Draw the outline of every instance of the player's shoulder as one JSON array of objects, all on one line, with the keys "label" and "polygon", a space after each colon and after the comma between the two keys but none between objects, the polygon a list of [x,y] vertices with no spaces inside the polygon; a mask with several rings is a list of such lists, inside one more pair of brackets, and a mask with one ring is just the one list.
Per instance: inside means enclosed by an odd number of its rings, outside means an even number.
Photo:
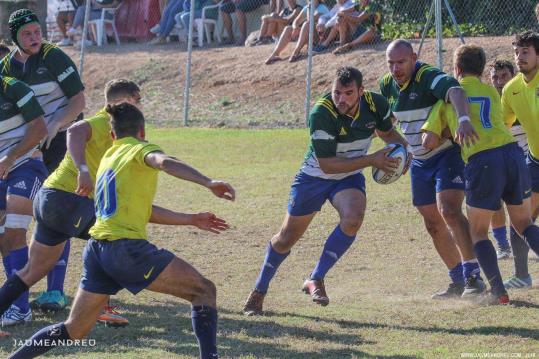
[{"label": "player's shoulder", "polygon": [[380,87],[386,87],[390,85],[392,83],[393,79],[392,75],[388,72],[381,77],[379,81]]},{"label": "player's shoulder", "polygon": [[449,76],[438,68],[427,63],[419,62],[418,61],[415,73],[414,80],[416,82],[428,81],[429,82],[433,80],[436,76],[441,75]]},{"label": "player's shoulder", "polygon": [[382,95],[373,91],[369,91],[365,90],[363,96],[365,100],[368,105],[369,110],[374,113],[380,113],[384,112],[383,114],[384,116],[387,111],[389,104],[386,98]]},{"label": "player's shoulder", "polygon": [[508,82],[506,84],[504,87],[503,92],[505,92],[508,90],[516,90],[520,89],[525,86],[524,78],[522,73],[519,73]]},{"label": "player's shoulder", "polygon": [[331,97],[331,93],[328,93],[317,99],[314,105],[311,114],[317,116],[324,116],[326,117],[337,118],[338,114]]},{"label": "player's shoulder", "polygon": [[32,91],[30,87],[26,84],[24,82],[20,81],[15,78],[8,76],[0,76],[1,82],[1,88],[4,94],[17,93],[24,92],[25,94]]},{"label": "player's shoulder", "polygon": [[65,62],[65,60],[71,61],[71,58],[61,49],[56,45],[48,42],[44,42],[40,51],[40,55],[44,62],[50,64],[60,64]]}]

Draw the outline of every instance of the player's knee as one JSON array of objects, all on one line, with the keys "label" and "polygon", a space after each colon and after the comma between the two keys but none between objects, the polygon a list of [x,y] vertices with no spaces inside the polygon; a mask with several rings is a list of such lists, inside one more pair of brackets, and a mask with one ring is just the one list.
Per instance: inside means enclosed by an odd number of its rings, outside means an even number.
[{"label": "player's knee", "polygon": [[439,209],[442,216],[446,223],[450,224],[449,225],[453,224],[457,224],[462,219],[463,215],[461,208],[450,204],[442,204]]},{"label": "player's knee", "polygon": [[340,220],[340,224],[342,231],[350,235],[358,232],[362,224],[363,219],[363,215],[360,214],[345,216]]},{"label": "player's knee", "polygon": [[200,302],[208,304],[214,303],[216,298],[216,287],[214,283],[210,280],[206,278],[201,276],[195,285],[193,297],[193,302]]}]

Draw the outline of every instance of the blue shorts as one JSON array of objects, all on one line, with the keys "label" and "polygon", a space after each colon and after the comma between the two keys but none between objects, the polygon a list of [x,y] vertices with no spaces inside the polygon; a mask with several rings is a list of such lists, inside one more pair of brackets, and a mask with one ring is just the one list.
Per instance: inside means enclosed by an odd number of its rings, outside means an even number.
[{"label": "blue shorts", "polygon": [[0,180],[0,210],[6,210],[6,200],[8,195],[15,195],[24,197],[33,200],[45,179],[47,178],[48,174],[46,167],[41,159],[29,159],[28,161],[20,165],[8,174],[8,178],[5,180]]},{"label": "blue shorts", "polygon": [[539,193],[539,160],[535,158],[534,158],[529,152],[526,160],[527,164],[527,165],[531,178],[531,188],[533,192],[538,193]]},{"label": "blue shorts", "polygon": [[526,165],[524,153],[517,143],[511,143],[500,147],[480,152],[471,156],[465,169],[466,189],[466,204],[472,207],[495,211],[501,208],[500,199],[509,205],[519,205],[523,203],[523,199],[530,197],[531,193],[530,178],[528,170]]},{"label": "blue shorts", "polygon": [[158,248],[144,239],[121,239],[112,241],[98,240],[91,238],[84,249],[83,258],[83,268],[80,287],[85,290],[93,293],[113,295],[124,288],[136,294],[151,284],[176,256],[167,250]]},{"label": "blue shorts", "polygon": [[428,205],[436,203],[436,194],[449,189],[464,190],[464,163],[461,156],[459,146],[455,146],[443,152],[428,160],[429,164],[425,166],[421,166],[413,161],[410,167],[411,184],[413,205],[418,206]]},{"label": "blue shorts", "polygon": [[326,179],[310,176],[300,171],[296,176],[291,188],[288,206],[288,213],[293,216],[301,216],[311,214],[321,209],[326,200],[332,201],[333,197],[340,191],[351,188],[359,190],[365,194],[365,179],[362,173],[358,173],[339,180]]},{"label": "blue shorts", "polygon": [[37,194],[33,204],[34,214],[36,225],[33,236],[33,240],[45,245],[54,246],[64,242],[73,237],[85,239],[89,238],[88,232],[95,221],[95,216],[94,203],[92,199],[68,192],[51,188],[42,187]]}]

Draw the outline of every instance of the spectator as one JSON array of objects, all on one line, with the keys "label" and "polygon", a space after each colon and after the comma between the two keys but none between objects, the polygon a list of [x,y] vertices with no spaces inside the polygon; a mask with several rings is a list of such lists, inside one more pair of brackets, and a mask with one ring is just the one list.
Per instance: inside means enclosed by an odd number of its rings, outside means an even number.
[{"label": "spectator", "polygon": [[302,6],[296,3],[296,0],[287,0],[287,7],[280,11],[279,13],[275,12],[260,17],[262,22],[258,38],[253,45],[260,45],[270,43],[277,39],[287,25],[291,25],[301,12]]},{"label": "spectator", "polygon": [[[114,0],[110,1],[98,0],[90,0],[90,7],[89,20],[95,20],[100,18],[102,13],[102,8],[108,8],[115,7],[119,6],[122,0]],[[72,38],[78,35],[82,35],[82,28],[84,24],[84,21],[86,9],[86,5],[80,5],[76,10],[72,26],[68,31],[67,29],[67,35]],[[90,40],[86,40],[90,46],[92,44]]]},{"label": "spectator", "polygon": [[[280,54],[287,46],[290,42],[299,39],[293,54],[289,59],[290,62],[295,62],[299,57],[299,52],[306,42],[305,37],[308,41],[309,22],[307,20],[309,16],[309,3],[307,3],[291,25],[285,27],[274,50],[270,56],[264,63],[268,65],[281,60]],[[329,9],[319,0],[313,0],[315,3],[315,22],[322,15],[329,13]],[[297,52],[298,55],[294,56]]]},{"label": "spectator", "polygon": [[61,33],[63,37],[61,41],[56,44],[59,46],[68,46],[72,45],[72,41],[67,34],[67,28],[68,24],[72,26],[74,19],[75,11],[78,6],[75,1],[69,0],[57,0],[57,6],[58,4],[56,19],[57,24]]},{"label": "spectator", "polygon": [[185,8],[183,7],[184,1],[182,0],[169,0],[164,10],[159,24],[153,27],[150,31],[158,36],[149,43],[153,45],[160,44],[166,42],[166,38],[174,27],[175,23],[175,16],[181,12]]},{"label": "spectator", "polygon": [[[190,14],[190,10],[191,0],[184,0],[183,6],[184,12],[180,15],[180,19],[183,27],[187,32],[189,29]],[[205,6],[213,4],[213,0],[195,0],[195,4],[194,19],[200,19],[202,16],[202,10]],[[203,34],[198,34],[198,36],[203,36]]]},{"label": "spectator", "polygon": [[[382,15],[381,8],[376,0],[361,0],[354,8],[341,11],[339,14],[338,24],[340,41],[341,46],[334,50],[332,54],[341,54],[351,50],[351,49],[360,44],[372,43],[380,39],[381,35]],[[353,16],[353,11],[361,12],[358,16]]]},{"label": "spectator", "polygon": [[[337,0],[337,2],[332,8],[329,13],[324,15],[319,18],[317,25],[317,29],[318,39],[323,40],[320,44],[316,45],[313,50],[319,53],[324,52],[328,47],[335,39],[339,32],[338,26],[336,26],[339,18],[338,14],[344,10],[353,9],[355,4],[353,0]],[[360,13],[355,12],[354,15],[358,15]]]},{"label": "spectator", "polygon": [[[261,6],[269,3],[269,0],[224,0],[220,8],[223,19],[223,23],[227,32],[228,36],[226,43],[230,44],[234,43],[234,35],[232,23],[231,13],[235,12],[236,15],[241,37],[236,43],[238,45],[243,45],[247,37],[246,13],[253,11]],[[276,2],[272,2],[272,7],[277,7]],[[271,8],[271,12],[275,11],[275,8]]]}]

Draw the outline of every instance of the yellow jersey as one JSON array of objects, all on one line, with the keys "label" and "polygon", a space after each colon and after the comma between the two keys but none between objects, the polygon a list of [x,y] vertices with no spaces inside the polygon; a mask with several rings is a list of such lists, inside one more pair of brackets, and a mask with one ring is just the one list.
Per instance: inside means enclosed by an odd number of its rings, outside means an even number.
[{"label": "yellow jersey", "polygon": [[[84,120],[90,125],[92,131],[90,140],[86,144],[85,153],[85,157],[91,179],[95,183],[97,170],[102,157],[105,153],[112,145],[112,138],[110,132],[110,119],[108,113],[103,109],[92,117]],[[45,187],[57,189],[72,193],[77,189],[77,183],[78,171],[68,151],[57,169],[50,175],[44,183]],[[88,197],[93,198],[93,192]]]},{"label": "yellow jersey", "polygon": [[[504,124],[502,120],[502,115],[500,98],[496,89],[489,85],[482,83],[477,77],[467,76],[460,80],[460,84],[465,91],[470,105],[470,119],[473,126],[479,137],[475,144],[469,147],[461,146],[461,152],[463,160],[467,162],[470,156],[479,152],[499,147],[516,141]],[[424,131],[429,131],[441,136],[443,130],[448,127],[452,134],[454,135],[458,126],[458,119],[452,105],[439,100],[433,108],[426,122],[421,129]]]},{"label": "yellow jersey", "polygon": [[506,125],[510,126],[515,122],[517,118],[528,137],[529,152],[535,158],[539,158],[539,70],[533,79],[527,84],[522,73],[518,74],[504,86],[502,93],[502,100],[503,118]]},{"label": "yellow jersey", "polygon": [[158,175],[159,171],[147,165],[144,160],[147,154],[162,150],[159,146],[131,137],[125,137],[113,142],[112,147],[105,153],[98,168],[95,194],[96,222],[89,232],[96,240],[106,240],[110,241],[124,238],[131,239],[147,239],[146,226],[151,216],[153,200],[156,192]]}]

